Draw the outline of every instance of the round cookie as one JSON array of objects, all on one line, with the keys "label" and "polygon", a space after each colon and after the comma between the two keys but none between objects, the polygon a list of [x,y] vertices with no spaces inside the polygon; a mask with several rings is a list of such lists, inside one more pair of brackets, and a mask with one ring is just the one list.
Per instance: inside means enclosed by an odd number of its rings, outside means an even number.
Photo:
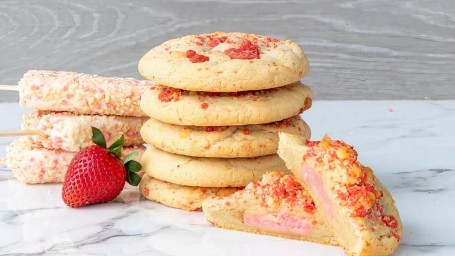
[{"label": "round cookie", "polygon": [[262,175],[268,172],[277,171],[288,172],[284,163],[276,154],[272,155],[254,158],[238,158],[234,159],[212,158],[199,158],[191,157],[169,153],[158,149],[150,145],[142,157],[141,162],[144,172],[148,175],[158,179],[176,184],[188,186],[207,187],[236,187],[245,186],[249,183],[261,179]]},{"label": "round cookie", "polygon": [[256,91],[226,93],[192,92],[158,85],[148,90],[142,95],[141,102],[141,107],[146,114],[151,117],[166,123],[181,125],[208,126],[215,126],[261,124],[283,120],[299,114],[311,107],[312,101],[312,90],[308,87],[299,82],[293,84],[278,88]]},{"label": "round cookie", "polygon": [[138,67],[139,71],[143,77],[167,86],[193,91],[230,92],[265,89],[279,87],[299,81],[308,71],[309,63],[300,46],[292,41],[275,39],[268,37],[254,34],[217,32],[210,34],[191,35],[167,41],[149,51],[140,61]]},{"label": "round cookie", "polygon": [[158,148],[167,152],[189,156],[200,157],[237,158],[238,157],[255,157],[267,155],[276,154],[278,146],[278,132],[284,132],[299,135],[309,139],[310,137],[310,129],[300,116],[295,116],[288,119],[272,123],[257,125],[233,126],[180,126],[171,124],[167,124],[152,118],[145,122],[141,129],[141,137],[148,143]]},{"label": "round cookie", "polygon": [[165,205],[170,207],[182,209],[188,211],[201,210],[202,204],[207,198],[214,198],[218,196],[226,196],[238,191],[238,188],[206,188],[185,186],[174,184],[156,179],[153,178],[147,175],[144,175],[139,185],[139,189],[141,193],[145,198]]}]

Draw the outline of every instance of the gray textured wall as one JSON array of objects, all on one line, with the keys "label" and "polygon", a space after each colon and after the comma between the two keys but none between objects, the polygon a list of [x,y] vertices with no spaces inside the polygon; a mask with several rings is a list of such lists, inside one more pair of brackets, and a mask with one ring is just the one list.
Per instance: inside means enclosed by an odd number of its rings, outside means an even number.
[{"label": "gray textured wall", "polygon": [[[0,1],[0,84],[15,84],[27,69],[47,69],[76,71],[111,76],[140,77],[137,71],[137,62],[148,50],[166,40],[188,34],[217,31],[235,31],[252,32],[295,41],[302,45],[310,61],[310,71],[304,82],[315,89],[315,99],[455,99],[455,0],[413,1],[406,0],[362,1],[315,0],[311,1],[207,1],[199,0],[149,1],[139,0],[65,1],[47,0],[37,1]],[[0,92],[0,102],[17,100],[16,93]]]}]

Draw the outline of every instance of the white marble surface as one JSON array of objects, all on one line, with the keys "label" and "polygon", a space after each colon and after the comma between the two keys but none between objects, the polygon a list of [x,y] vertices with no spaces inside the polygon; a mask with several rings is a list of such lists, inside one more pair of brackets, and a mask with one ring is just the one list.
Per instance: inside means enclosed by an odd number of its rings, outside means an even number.
[{"label": "white marble surface", "polygon": [[[0,174],[0,254],[20,254],[37,253],[83,255],[125,255],[129,254],[166,255],[344,255],[340,248],[218,229],[208,224],[200,212],[190,213],[170,208],[142,199],[136,188],[128,187],[115,202],[76,209],[66,208],[60,197],[61,185],[40,185],[28,186],[15,181],[7,167],[1,166]],[[395,255],[455,255],[455,140],[453,135],[455,130],[455,101],[316,101],[312,109],[303,115],[313,129],[313,138],[319,138],[325,133],[355,145],[362,162],[372,167],[377,175],[390,190],[396,200],[404,226],[403,240]],[[0,131],[19,127],[21,120],[20,114],[26,111],[13,103],[2,103],[0,107]],[[5,145],[12,139],[1,139],[0,156],[5,155]]]}]

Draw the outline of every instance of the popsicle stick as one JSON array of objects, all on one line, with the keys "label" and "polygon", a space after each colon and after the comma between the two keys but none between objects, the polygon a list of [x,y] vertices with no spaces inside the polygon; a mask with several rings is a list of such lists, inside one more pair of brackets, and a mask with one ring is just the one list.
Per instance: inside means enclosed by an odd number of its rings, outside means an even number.
[{"label": "popsicle stick", "polygon": [[18,136],[35,135],[42,135],[42,133],[41,131],[29,130],[22,130],[20,131],[1,131],[0,133],[0,137],[14,137]]},{"label": "popsicle stick", "polygon": [[15,85],[0,85],[0,90],[9,91],[19,91],[19,86]]}]

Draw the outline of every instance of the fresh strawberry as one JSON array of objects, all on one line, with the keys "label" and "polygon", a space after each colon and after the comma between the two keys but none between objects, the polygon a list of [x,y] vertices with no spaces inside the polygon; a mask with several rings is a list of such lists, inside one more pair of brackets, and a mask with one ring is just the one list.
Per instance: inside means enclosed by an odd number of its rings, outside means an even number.
[{"label": "fresh strawberry", "polygon": [[124,188],[125,181],[135,186],[138,185],[141,179],[137,172],[142,168],[139,162],[133,160],[137,153],[136,151],[126,156],[123,162],[119,160],[124,142],[123,136],[115,142],[107,149],[105,139],[102,133],[99,129],[92,127],[93,136],[92,139],[95,145],[84,148],[73,158],[66,173],[62,189],[62,197],[64,202],[71,207],[78,207],[87,205],[107,202],[116,198]]}]

